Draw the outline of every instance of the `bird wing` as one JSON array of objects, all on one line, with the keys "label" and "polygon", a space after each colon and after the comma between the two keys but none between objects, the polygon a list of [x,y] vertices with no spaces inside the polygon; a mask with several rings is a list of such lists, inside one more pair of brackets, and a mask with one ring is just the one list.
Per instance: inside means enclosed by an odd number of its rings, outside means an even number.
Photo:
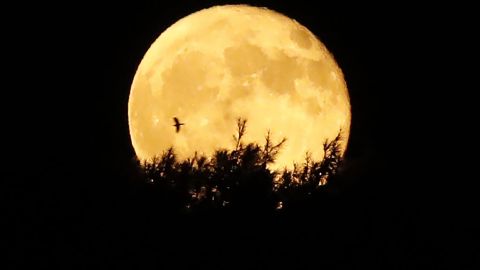
[{"label": "bird wing", "polygon": [[180,123],[177,117],[172,118],[174,119],[175,125],[177,125],[177,127]]}]

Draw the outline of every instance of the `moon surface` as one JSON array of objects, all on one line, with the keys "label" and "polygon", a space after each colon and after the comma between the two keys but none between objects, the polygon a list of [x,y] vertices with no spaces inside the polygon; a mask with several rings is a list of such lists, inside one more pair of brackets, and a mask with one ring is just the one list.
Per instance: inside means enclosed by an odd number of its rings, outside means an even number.
[{"label": "moon surface", "polygon": [[[271,169],[292,168],[294,163],[304,162],[306,152],[310,153],[314,160],[321,160],[323,156],[323,142],[327,139],[332,140],[341,130],[343,139],[341,146],[343,155],[348,141],[351,117],[348,90],[341,70],[324,45],[306,28],[294,20],[268,9],[241,5],[226,5],[213,7],[196,12],[176,22],[162,33],[148,49],[137,70],[131,88],[128,106],[129,129],[133,146],[139,160],[148,160],[172,146],[180,159],[192,157],[196,151],[209,156],[217,149],[231,149],[235,146],[232,137],[236,129],[236,119],[241,118],[247,119],[247,129],[243,142],[248,143],[252,142],[263,145],[266,133],[270,130],[275,143],[284,137],[288,138]],[[184,123],[177,134],[174,124],[174,116]]]}]

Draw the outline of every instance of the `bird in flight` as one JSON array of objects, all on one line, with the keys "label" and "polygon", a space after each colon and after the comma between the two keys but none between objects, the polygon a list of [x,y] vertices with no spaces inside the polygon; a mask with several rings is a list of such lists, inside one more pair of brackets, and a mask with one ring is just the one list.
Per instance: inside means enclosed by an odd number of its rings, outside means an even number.
[{"label": "bird in flight", "polygon": [[184,126],[184,123],[180,123],[179,119],[176,117],[173,118],[173,119],[175,123],[176,124],[172,125],[176,127],[176,132],[178,133],[180,130],[180,128],[183,124]]}]

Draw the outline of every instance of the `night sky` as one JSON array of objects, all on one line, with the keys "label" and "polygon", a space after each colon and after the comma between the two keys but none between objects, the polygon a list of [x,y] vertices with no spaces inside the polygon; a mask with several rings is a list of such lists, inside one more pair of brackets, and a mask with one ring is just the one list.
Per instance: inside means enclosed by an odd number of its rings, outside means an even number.
[{"label": "night sky", "polygon": [[[331,232],[336,256],[329,264],[345,268],[364,266],[386,266],[390,269],[411,269],[415,266],[439,266],[452,263],[462,270],[473,263],[474,251],[468,247],[471,225],[455,225],[471,214],[466,207],[454,208],[453,199],[461,206],[471,199],[454,199],[454,189],[445,188],[447,174],[439,173],[440,164],[432,161],[442,154],[444,146],[438,143],[426,144],[442,135],[451,138],[453,126],[440,130],[434,129],[446,113],[440,99],[445,100],[442,90],[449,88],[445,70],[453,67],[440,54],[457,42],[462,34],[440,13],[410,5],[353,7],[346,3],[325,5],[311,1],[174,1],[167,3],[160,1],[120,3],[109,5],[90,4],[54,5],[37,4],[13,7],[13,19],[2,18],[2,28],[10,38],[4,40],[6,59],[12,73],[6,77],[12,88],[3,100],[4,130],[4,154],[10,160],[2,170],[6,180],[7,220],[13,222],[8,258],[12,266],[34,263],[40,265],[64,264],[69,265],[121,265],[123,255],[131,266],[135,260],[145,260],[140,253],[145,252],[158,258],[157,247],[146,239],[136,255],[131,255],[130,249],[117,249],[118,253],[111,251],[111,245],[138,243],[126,225],[108,235],[113,224],[134,224],[135,203],[128,195],[130,186],[126,176],[130,171],[134,154],[129,138],[127,107],[130,86],[137,67],[150,44],[169,26],[179,19],[197,10],[224,3],[243,3],[270,8],[298,21],[319,37],[333,55],[344,73],[349,90],[352,108],[352,127],[345,162],[346,181],[335,200],[341,212],[331,215],[338,220],[330,224],[331,228],[339,226],[343,229]],[[264,256],[247,253],[243,259],[232,256],[230,261],[241,260],[253,268],[265,266]],[[321,261],[323,256],[311,251],[315,259],[298,256],[290,261],[293,265],[315,266],[312,261]],[[329,249],[320,242],[300,235],[289,238],[293,244],[317,244],[319,249]],[[449,170],[448,179],[461,178]],[[108,239],[128,239],[124,240],[99,240],[104,233]],[[209,256],[202,253],[196,259],[201,260]]]}]

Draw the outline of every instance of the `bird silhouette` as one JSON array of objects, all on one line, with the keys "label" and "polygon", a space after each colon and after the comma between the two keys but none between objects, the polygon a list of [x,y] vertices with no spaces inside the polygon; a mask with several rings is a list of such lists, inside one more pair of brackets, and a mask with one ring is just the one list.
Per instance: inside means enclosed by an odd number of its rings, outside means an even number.
[{"label": "bird silhouette", "polygon": [[173,119],[175,123],[176,124],[172,125],[176,127],[176,132],[178,133],[180,130],[180,128],[183,124],[184,126],[184,123],[180,123],[179,119],[176,117],[173,118]]}]

